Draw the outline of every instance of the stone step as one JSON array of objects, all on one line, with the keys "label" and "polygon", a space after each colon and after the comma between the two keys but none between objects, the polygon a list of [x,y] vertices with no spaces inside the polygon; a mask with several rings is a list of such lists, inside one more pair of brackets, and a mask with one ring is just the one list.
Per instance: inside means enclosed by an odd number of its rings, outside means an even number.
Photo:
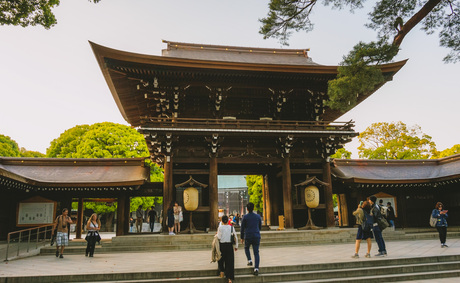
[{"label": "stone step", "polygon": [[[460,277],[460,255],[452,255],[448,256],[439,256],[393,259],[389,258],[365,261],[355,261],[299,265],[261,267],[259,276],[252,276],[250,268],[240,268],[235,270],[235,281],[244,282],[337,282],[340,278],[340,282],[362,282],[366,279],[374,282],[424,279],[429,279],[443,277]],[[210,270],[177,271],[157,272],[111,273],[102,274],[94,273],[88,274],[29,277],[16,277],[8,278],[8,283],[21,282],[96,282],[169,282],[173,281],[192,282],[224,282],[219,276],[216,269]]]}]

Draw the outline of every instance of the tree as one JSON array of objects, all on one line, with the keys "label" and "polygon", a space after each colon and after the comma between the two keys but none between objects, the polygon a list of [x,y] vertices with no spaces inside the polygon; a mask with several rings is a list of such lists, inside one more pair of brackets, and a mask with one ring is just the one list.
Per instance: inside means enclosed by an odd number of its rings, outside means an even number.
[{"label": "tree", "polygon": [[40,152],[36,151],[30,151],[22,147],[20,149],[20,153],[21,157],[38,157],[42,158],[47,156],[46,155]]},{"label": "tree", "polygon": [[451,156],[456,154],[460,154],[460,144],[457,144],[452,147],[439,152],[440,151],[436,151],[436,153],[431,157],[434,158],[441,158]]},{"label": "tree", "polygon": [[[74,158],[115,158],[148,157],[149,153],[147,147],[144,137],[134,129],[124,125],[107,122],[90,125],[79,125],[67,130],[56,139],[52,141],[50,146],[47,151],[47,157]],[[108,207],[105,203],[93,202],[85,203],[85,208],[94,210],[97,213],[106,213],[106,228],[110,230],[117,204]],[[132,199],[131,208],[135,202],[136,210],[140,202],[146,208],[152,206],[155,201],[162,204],[162,197],[137,197]],[[150,167],[150,177],[151,181],[163,181],[163,174],[161,168],[148,159],[146,162]]]},{"label": "tree", "polygon": [[254,203],[254,209],[258,211],[259,212],[263,212],[263,176],[259,175],[247,175],[246,178],[247,185],[248,189],[249,201],[253,203]]},{"label": "tree", "polygon": [[404,123],[400,122],[394,123],[381,122],[379,123],[374,123],[358,136],[360,144],[358,150],[360,158],[377,159],[428,159],[435,151],[435,143],[431,141],[431,137],[423,133],[422,132],[420,126],[416,125],[409,129]]},{"label": "tree", "polygon": [[[52,11],[52,9],[60,5],[60,0],[0,0],[0,25],[10,25],[21,26],[23,27],[40,25],[47,29],[49,29],[57,23],[55,16]],[[97,3],[101,0],[88,0],[91,2]]]},{"label": "tree", "polygon": [[342,159],[351,159],[351,157],[352,153],[344,148],[341,148],[337,150],[336,153],[330,156],[331,158]]},{"label": "tree", "polygon": [[[420,24],[422,30],[429,34],[439,31],[440,45],[452,51],[444,57],[444,62],[454,62],[460,61],[460,0],[428,0],[424,1],[406,0],[380,0],[375,3],[373,10],[369,15],[370,23],[365,25],[377,32],[377,41],[368,43],[359,42],[340,64],[337,78],[329,82],[328,93],[329,99],[325,104],[331,108],[346,111],[356,106],[357,96],[367,94],[374,89],[385,80],[378,66],[392,61],[397,54],[405,36],[416,26]],[[266,38],[274,37],[279,39],[282,44],[288,45],[288,40],[293,31],[299,31],[303,30],[307,32],[313,30],[313,24],[310,20],[310,15],[319,1],[315,0],[270,0],[268,16],[259,21],[263,24],[259,32]],[[326,6],[330,5],[334,8],[342,9],[348,6],[351,12],[356,9],[363,8],[364,0],[324,0],[320,2]]]},{"label": "tree", "polygon": [[19,147],[17,143],[8,136],[2,135],[0,133],[0,156],[7,157],[19,157],[20,155]]}]

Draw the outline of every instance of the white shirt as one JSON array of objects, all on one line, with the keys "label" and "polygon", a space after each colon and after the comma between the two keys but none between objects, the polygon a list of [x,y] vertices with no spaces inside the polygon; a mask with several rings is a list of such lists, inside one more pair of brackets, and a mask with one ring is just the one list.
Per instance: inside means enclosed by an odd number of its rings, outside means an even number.
[{"label": "white shirt", "polygon": [[232,230],[235,237],[236,245],[235,243],[235,248],[238,248],[238,239],[237,234],[233,226],[227,225],[220,225],[217,232],[217,238],[219,239],[220,243],[231,243],[231,238]]}]

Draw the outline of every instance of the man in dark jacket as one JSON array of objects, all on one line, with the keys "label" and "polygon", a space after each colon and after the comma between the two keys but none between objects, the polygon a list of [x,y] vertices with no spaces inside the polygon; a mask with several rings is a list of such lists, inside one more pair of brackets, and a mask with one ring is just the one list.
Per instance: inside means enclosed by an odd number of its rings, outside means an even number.
[{"label": "man in dark jacket", "polygon": [[375,255],[378,256],[386,256],[387,254],[385,243],[383,238],[381,229],[378,225],[378,219],[383,218],[380,207],[376,203],[377,198],[373,195],[368,198],[368,199],[372,206],[371,213],[372,214],[374,218],[373,231],[376,242],[379,248],[379,253]]},{"label": "man in dark jacket", "polygon": [[244,216],[241,222],[241,241],[244,245],[245,251],[246,256],[248,260],[248,266],[252,266],[252,262],[250,253],[249,248],[252,244],[255,262],[254,275],[258,276],[259,272],[259,261],[260,263],[259,253],[260,237],[261,239],[260,233],[262,222],[260,215],[254,213],[254,204],[250,202],[247,205],[248,213]]}]

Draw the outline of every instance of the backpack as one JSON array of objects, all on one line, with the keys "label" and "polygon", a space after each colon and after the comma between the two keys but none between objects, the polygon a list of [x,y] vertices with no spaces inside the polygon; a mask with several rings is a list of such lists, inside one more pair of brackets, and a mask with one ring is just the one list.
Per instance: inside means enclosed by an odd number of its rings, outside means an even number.
[{"label": "backpack", "polygon": [[364,219],[362,225],[362,230],[365,232],[370,232],[372,230],[373,224],[374,223],[373,218],[370,214],[363,210],[364,214]]}]

